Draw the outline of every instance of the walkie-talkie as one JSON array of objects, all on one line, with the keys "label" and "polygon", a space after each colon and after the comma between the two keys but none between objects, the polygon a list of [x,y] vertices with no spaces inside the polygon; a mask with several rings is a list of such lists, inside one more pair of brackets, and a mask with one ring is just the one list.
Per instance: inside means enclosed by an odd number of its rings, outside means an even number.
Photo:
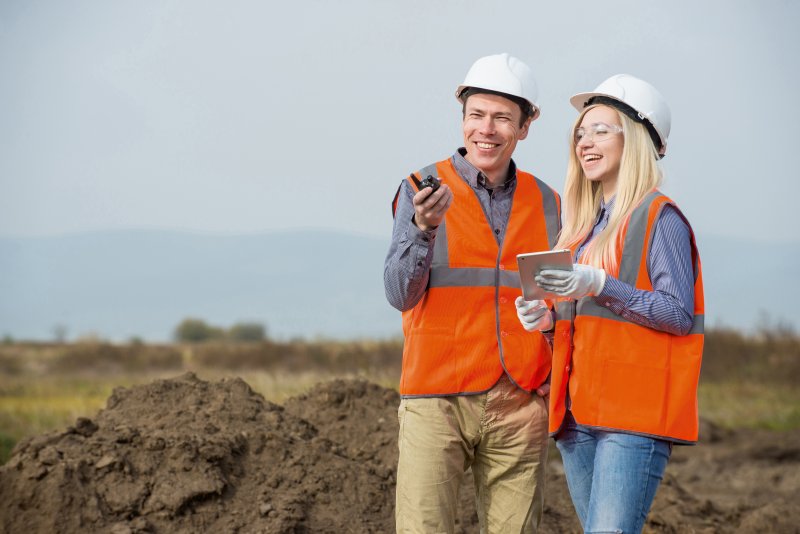
[{"label": "walkie-talkie", "polygon": [[425,179],[420,182],[420,190],[426,187],[432,187],[432,193],[436,191],[440,186],[441,182],[437,179],[432,176],[433,175],[428,175]]}]

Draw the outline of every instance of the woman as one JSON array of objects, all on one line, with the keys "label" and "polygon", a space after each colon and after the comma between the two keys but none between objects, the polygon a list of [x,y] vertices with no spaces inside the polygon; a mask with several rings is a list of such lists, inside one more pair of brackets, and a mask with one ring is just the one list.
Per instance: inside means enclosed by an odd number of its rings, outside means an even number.
[{"label": "woman", "polygon": [[[566,220],[556,248],[571,248],[576,262],[572,271],[544,270],[536,277],[537,284],[557,296],[550,406],[550,428],[563,459],[569,490],[578,516],[586,532],[641,532],[674,443],[689,444],[697,442],[698,422],[696,391],[703,345],[703,291],[699,259],[691,227],[674,203],[657,190],[662,178],[657,162],[665,154],[671,114],[661,94],[646,82],[622,73],[605,80],[594,92],[575,95],[570,102],[581,112],[575,124],[565,191]],[[541,301],[526,302],[517,298],[518,315],[526,329],[551,330],[554,321]]]}]

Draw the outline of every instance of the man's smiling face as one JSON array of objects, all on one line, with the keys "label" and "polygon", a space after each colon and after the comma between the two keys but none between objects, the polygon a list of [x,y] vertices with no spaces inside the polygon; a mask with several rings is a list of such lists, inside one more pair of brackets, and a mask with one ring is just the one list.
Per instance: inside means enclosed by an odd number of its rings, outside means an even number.
[{"label": "man's smiling face", "polygon": [[521,126],[522,111],[516,103],[504,97],[492,94],[478,93],[468,97],[464,110],[463,128],[464,144],[467,152],[466,159],[485,174],[493,186],[504,182],[509,164],[517,143],[527,136],[530,123],[530,119],[525,120]]}]

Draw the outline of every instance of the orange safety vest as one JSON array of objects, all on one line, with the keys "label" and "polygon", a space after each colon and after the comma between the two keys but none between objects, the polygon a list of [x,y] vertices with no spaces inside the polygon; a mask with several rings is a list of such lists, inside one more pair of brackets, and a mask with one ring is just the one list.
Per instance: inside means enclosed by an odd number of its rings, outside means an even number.
[{"label": "orange safety vest", "polygon": [[550,346],[542,335],[525,331],[517,318],[514,299],[521,294],[516,254],[550,249],[560,229],[560,199],[555,191],[529,173],[518,171],[510,215],[501,248],[472,187],[457,173],[452,160],[448,159],[429,166],[408,178],[414,190],[418,190],[418,180],[430,174],[438,178],[452,190],[454,199],[437,231],[427,291],[415,307],[403,313],[404,348],[400,392],[404,397],[470,394],[488,391],[504,372],[521,388],[531,392],[544,382],[550,370],[551,356]]},{"label": "orange safety vest", "polygon": [[[551,386],[549,431],[553,436],[561,429],[566,412],[567,388],[574,418],[578,424],[639,434],[687,444],[696,443],[698,436],[698,414],[697,391],[703,347],[704,300],[701,268],[694,235],[690,227],[691,243],[695,277],[693,325],[688,335],[677,336],[635,324],[597,304],[592,297],[558,303]],[[647,269],[647,261],[656,219],[665,205],[676,205],[668,198],[656,190],[649,194],[633,212],[623,229],[618,272],[608,273],[639,289],[654,291]]]}]

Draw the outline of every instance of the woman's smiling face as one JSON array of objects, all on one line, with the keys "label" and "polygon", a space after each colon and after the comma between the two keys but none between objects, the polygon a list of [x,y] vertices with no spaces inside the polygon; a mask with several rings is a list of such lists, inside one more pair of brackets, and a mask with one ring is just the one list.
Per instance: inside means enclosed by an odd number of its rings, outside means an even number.
[{"label": "woman's smiling face", "polygon": [[608,198],[614,194],[618,177],[624,144],[624,136],[621,132],[622,127],[619,117],[618,112],[611,107],[600,105],[586,112],[579,126],[583,131],[588,132],[607,126],[606,130],[610,133],[601,140],[591,134],[583,135],[575,144],[575,152],[585,175],[588,180],[602,183],[604,196]]}]

